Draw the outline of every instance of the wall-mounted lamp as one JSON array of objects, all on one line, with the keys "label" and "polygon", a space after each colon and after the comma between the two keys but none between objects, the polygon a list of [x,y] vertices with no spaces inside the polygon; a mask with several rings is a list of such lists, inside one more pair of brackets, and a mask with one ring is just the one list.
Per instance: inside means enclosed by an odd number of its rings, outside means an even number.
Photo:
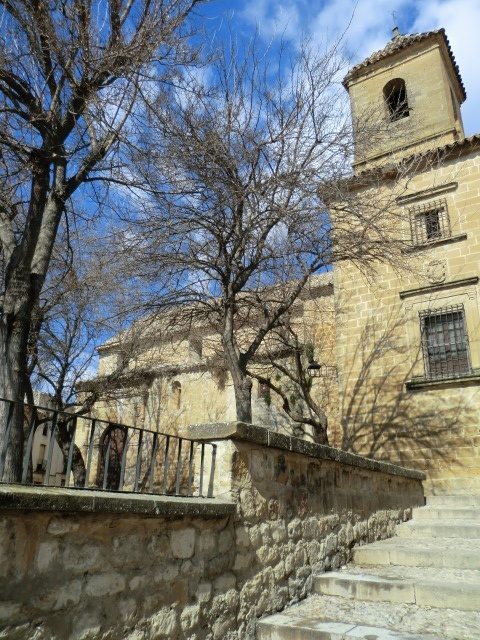
[{"label": "wall-mounted lamp", "polygon": [[309,362],[307,369],[307,372],[310,377],[316,377],[337,378],[337,367],[323,363],[318,363],[316,360],[312,359]]}]

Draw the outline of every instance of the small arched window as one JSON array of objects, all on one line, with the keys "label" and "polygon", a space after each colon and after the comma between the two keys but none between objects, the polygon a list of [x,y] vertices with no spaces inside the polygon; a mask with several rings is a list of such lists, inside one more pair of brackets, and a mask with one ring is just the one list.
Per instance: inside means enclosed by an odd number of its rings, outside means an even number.
[{"label": "small arched window", "polygon": [[405,81],[400,78],[395,78],[388,82],[383,89],[384,98],[388,109],[389,119],[393,122],[409,116],[409,108]]},{"label": "small arched window", "polygon": [[181,406],[181,383],[178,381],[174,381],[172,384],[172,401],[173,409],[175,410],[179,410]]}]

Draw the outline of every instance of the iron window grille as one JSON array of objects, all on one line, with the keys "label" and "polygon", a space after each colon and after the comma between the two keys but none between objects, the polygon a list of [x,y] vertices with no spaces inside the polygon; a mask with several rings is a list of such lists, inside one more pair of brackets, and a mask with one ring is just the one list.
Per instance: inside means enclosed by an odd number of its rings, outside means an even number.
[{"label": "iron window grille", "polygon": [[468,374],[472,373],[467,332],[465,321],[465,316],[463,304],[459,304],[433,310],[428,309],[419,312],[421,332],[421,342],[426,379],[435,379]]},{"label": "iron window grille", "polygon": [[258,382],[258,398],[262,399],[269,398],[271,393],[271,389],[267,383],[264,383]]},{"label": "iron window grille", "polygon": [[445,199],[440,199],[420,205],[414,207],[409,210],[412,242],[416,246],[431,243],[451,236],[451,231],[447,203]]}]

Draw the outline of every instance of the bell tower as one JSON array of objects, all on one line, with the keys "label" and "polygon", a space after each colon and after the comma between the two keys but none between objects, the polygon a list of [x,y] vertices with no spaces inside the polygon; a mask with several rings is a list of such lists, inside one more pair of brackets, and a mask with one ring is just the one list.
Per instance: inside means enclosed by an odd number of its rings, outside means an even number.
[{"label": "bell tower", "polygon": [[429,150],[465,138],[460,108],[466,97],[464,86],[447,38],[443,29],[412,35],[401,35],[395,26],[393,38],[383,50],[375,52],[367,59],[353,67],[344,79],[343,84],[349,93],[354,130],[355,154],[353,166],[357,173],[372,167],[397,161],[404,157]]}]

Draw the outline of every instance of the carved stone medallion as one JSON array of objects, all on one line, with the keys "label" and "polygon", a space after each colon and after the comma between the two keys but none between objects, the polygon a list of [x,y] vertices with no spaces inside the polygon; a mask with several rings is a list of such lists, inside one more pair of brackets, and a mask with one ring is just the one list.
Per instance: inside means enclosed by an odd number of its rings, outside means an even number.
[{"label": "carved stone medallion", "polygon": [[435,284],[444,282],[446,278],[446,260],[442,259],[443,260],[434,260],[429,262],[424,265],[425,276],[430,283]]}]

